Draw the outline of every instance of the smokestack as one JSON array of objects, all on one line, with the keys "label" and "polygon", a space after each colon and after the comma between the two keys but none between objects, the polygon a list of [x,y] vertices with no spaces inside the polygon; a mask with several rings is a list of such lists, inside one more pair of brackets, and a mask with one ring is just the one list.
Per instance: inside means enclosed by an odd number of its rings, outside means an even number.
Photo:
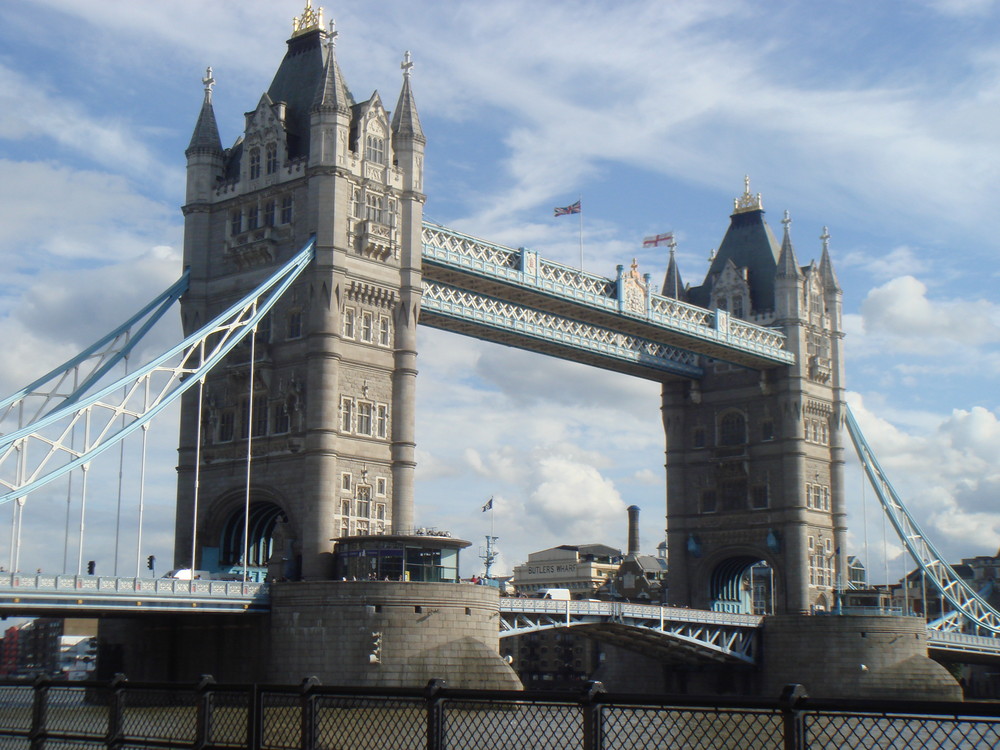
[{"label": "smokestack", "polygon": [[639,535],[639,514],[640,510],[638,506],[632,505],[627,508],[628,518],[628,555],[638,555],[640,550]]}]

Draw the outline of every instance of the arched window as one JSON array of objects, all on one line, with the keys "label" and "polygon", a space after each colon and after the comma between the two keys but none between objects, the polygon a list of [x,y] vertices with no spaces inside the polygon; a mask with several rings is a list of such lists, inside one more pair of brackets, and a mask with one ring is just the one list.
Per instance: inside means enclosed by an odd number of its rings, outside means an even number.
[{"label": "arched window", "polygon": [[369,134],[366,138],[366,143],[365,158],[370,161],[380,164],[385,164],[385,142],[383,138]]},{"label": "arched window", "polygon": [[265,166],[266,174],[274,174],[278,169],[277,145],[274,143],[268,143],[266,147],[266,162]]},{"label": "arched window", "polygon": [[249,151],[249,177],[251,180],[260,178],[261,164],[261,158],[260,149],[255,147]]},{"label": "arched window", "polygon": [[719,426],[719,445],[724,446],[734,446],[746,444],[746,420],[742,413],[737,411],[730,411],[721,418]]}]

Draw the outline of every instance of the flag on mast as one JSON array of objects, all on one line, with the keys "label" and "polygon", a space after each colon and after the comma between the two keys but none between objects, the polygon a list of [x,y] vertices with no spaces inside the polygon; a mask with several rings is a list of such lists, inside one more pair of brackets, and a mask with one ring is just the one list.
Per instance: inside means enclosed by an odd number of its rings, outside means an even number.
[{"label": "flag on mast", "polygon": [[672,232],[659,234],[645,237],[643,240],[642,247],[657,247],[657,246],[669,244],[673,237]]},{"label": "flag on mast", "polygon": [[493,503],[494,501],[492,497],[491,497],[487,503],[483,506],[482,507],[482,512],[486,512],[493,509]]},{"label": "flag on mast", "polygon": [[557,217],[565,215],[577,214],[582,212],[581,200],[579,200],[574,203],[564,207],[554,207],[554,216]]}]

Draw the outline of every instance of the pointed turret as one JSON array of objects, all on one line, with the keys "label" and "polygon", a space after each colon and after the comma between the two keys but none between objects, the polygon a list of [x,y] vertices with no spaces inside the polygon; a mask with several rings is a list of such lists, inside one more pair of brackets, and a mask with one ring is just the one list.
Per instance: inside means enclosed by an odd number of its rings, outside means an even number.
[{"label": "pointed turret", "polygon": [[664,296],[679,300],[683,299],[683,293],[684,289],[679,270],[676,262],[675,253],[676,242],[671,240],[670,244],[669,261],[661,293]]},{"label": "pointed turret", "polygon": [[711,258],[709,270],[701,286],[691,288],[688,293],[688,302],[704,307],[710,307],[713,287],[730,260],[737,269],[746,269],[746,279],[749,286],[750,300],[749,313],[758,314],[775,309],[775,272],[779,251],[778,241],[765,221],[761,195],[750,193],[749,177],[744,177],[745,189],[743,195],[734,200],[734,210],[730,218],[730,225],[717,251]]},{"label": "pointed turret", "polygon": [[412,63],[410,53],[406,50],[401,67],[404,71],[403,84],[392,119],[391,126],[394,138],[409,138],[422,143],[426,142],[421,126],[410,84]]},{"label": "pointed turret", "polygon": [[776,278],[800,279],[802,275],[795,254],[790,237],[790,228],[791,220],[788,212],[786,209],[782,222],[784,229],[782,242],[776,272]]},{"label": "pointed turret", "polygon": [[338,34],[332,21],[331,22],[327,47],[326,58],[322,75],[312,105],[312,111],[333,111],[349,113],[354,102],[344,80],[335,55],[335,44]]},{"label": "pointed turret", "polygon": [[842,291],[833,268],[829,253],[829,242],[830,236],[827,227],[823,226],[823,233],[820,238],[823,243],[822,252],[819,270],[824,289],[829,292],[840,292]]},{"label": "pointed turret", "polygon": [[215,84],[215,80],[212,75],[212,67],[207,67],[206,76],[202,81],[205,87],[204,98],[201,110],[188,147],[184,154],[190,158],[195,154],[217,154],[221,155],[223,151],[217,123],[212,102],[212,88]]}]

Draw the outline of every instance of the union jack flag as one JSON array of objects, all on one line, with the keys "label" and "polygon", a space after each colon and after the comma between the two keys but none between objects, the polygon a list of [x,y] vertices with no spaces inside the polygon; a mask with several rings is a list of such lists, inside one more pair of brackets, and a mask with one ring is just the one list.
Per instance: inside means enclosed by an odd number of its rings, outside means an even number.
[{"label": "union jack flag", "polygon": [[579,200],[574,203],[565,207],[554,207],[554,215],[556,217],[565,215],[581,213],[581,201]]},{"label": "union jack flag", "polygon": [[655,247],[664,244],[668,244],[673,238],[672,233],[664,233],[652,236],[648,236],[643,239],[642,247]]}]

